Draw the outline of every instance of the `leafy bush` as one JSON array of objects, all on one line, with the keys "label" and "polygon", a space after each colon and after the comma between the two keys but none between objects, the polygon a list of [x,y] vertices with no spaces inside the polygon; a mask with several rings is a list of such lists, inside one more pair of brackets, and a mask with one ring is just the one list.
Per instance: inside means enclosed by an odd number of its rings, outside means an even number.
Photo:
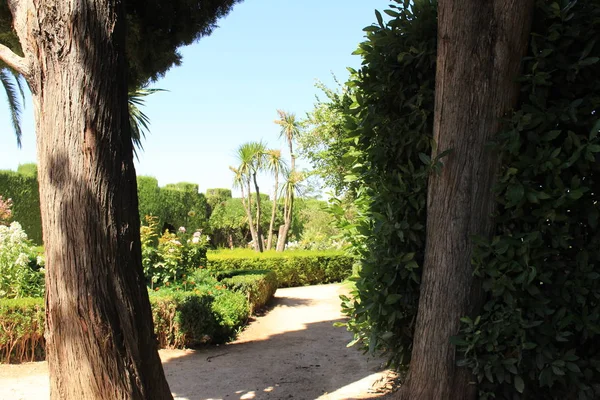
[{"label": "leafy bush", "polygon": [[20,223],[23,228],[28,234],[30,239],[37,244],[42,244],[42,229],[38,182],[36,176],[29,175],[25,175],[12,171],[0,171],[0,194],[6,199],[11,198],[13,203],[12,208],[12,220]]},{"label": "leafy bush", "polygon": [[[217,285],[210,287],[204,285],[200,288],[194,288],[190,291],[180,291],[172,289],[163,289],[149,293],[156,335],[160,348],[179,348],[190,347],[208,343],[222,343],[232,339],[247,320],[249,313],[249,304],[244,294],[227,290],[213,278]],[[44,323],[45,315],[43,298],[22,298],[20,299],[0,299],[0,362],[21,362],[41,360],[45,358]]]},{"label": "leafy bush", "polygon": [[335,251],[323,252],[297,251],[280,252],[270,251],[262,253],[257,253],[251,250],[226,250],[218,252],[209,252],[207,265],[210,270],[216,271],[239,270],[261,270],[268,269],[276,273],[279,287],[285,287],[320,284],[342,281],[351,275],[354,261],[353,257]]},{"label": "leafy bush", "polygon": [[219,271],[215,273],[215,278],[223,284],[227,289],[239,292],[245,295],[250,305],[250,312],[252,313],[256,310],[263,308],[274,295],[278,287],[277,276],[273,271],[267,270],[232,270],[228,271]]},{"label": "leafy bush", "polygon": [[155,331],[161,348],[179,348],[190,347],[210,343],[222,343],[233,338],[239,329],[246,321],[249,315],[249,307],[246,298],[240,293],[228,291],[223,288],[215,287],[211,290],[197,288],[191,291],[183,292],[170,289],[162,289],[157,292],[152,292],[150,298],[155,326]]},{"label": "leafy bush", "polygon": [[425,249],[427,181],[433,163],[430,159],[433,127],[437,22],[435,1],[412,2],[410,7],[394,6],[388,11],[391,18],[386,24],[378,13],[378,23],[365,28],[367,39],[356,51],[362,58],[362,67],[351,75],[345,97],[335,100],[340,103],[333,110],[343,109],[345,137],[337,142],[347,143],[346,157],[350,170],[344,181],[349,184],[352,213],[349,219],[347,201],[333,200],[331,208],[345,232],[345,238],[353,247],[361,260],[359,275],[356,284],[357,289],[351,298],[344,298],[344,312],[351,317],[347,326],[355,335],[355,343],[368,350],[385,352],[394,366],[406,366],[411,359],[413,332],[419,297],[419,284]]},{"label": "leafy bush", "polygon": [[166,231],[160,236],[158,218],[147,215],[145,223],[140,229],[142,248],[142,263],[145,275],[149,285],[152,289],[164,285],[169,285],[174,283],[197,268],[205,265],[208,237],[198,232],[189,235],[184,228],[180,228],[176,234]]},{"label": "leafy bush", "polygon": [[0,299],[0,342],[0,363],[21,362],[30,362],[44,359],[45,355],[44,326],[45,319],[44,302],[43,298],[22,298],[18,299]]},{"label": "leafy bush", "polygon": [[44,291],[44,275],[42,267],[43,261],[42,256],[37,253],[36,248],[28,239],[26,234],[23,230],[18,222],[13,222],[8,226],[0,225],[0,298],[35,297],[42,296]]}]

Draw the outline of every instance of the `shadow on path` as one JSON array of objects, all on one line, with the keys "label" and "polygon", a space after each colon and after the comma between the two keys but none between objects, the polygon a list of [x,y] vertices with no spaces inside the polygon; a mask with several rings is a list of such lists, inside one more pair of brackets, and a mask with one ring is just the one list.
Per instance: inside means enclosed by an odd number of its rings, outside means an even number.
[{"label": "shadow on path", "polygon": [[175,351],[162,351],[163,363],[171,389],[176,399],[202,400],[217,399],[350,399],[375,398],[375,394],[369,392],[370,386],[385,375],[381,368],[381,360],[366,356],[356,349],[345,346],[353,338],[346,329],[333,327],[333,323],[345,321],[340,312],[341,285],[324,285],[299,288],[279,289],[270,312],[256,318],[237,340],[231,344],[197,350]]}]

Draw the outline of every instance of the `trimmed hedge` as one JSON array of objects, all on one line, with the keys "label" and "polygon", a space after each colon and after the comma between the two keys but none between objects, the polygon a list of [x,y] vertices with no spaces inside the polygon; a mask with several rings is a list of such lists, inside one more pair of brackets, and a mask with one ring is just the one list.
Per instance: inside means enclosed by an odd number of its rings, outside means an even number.
[{"label": "trimmed hedge", "polygon": [[0,363],[20,362],[29,361],[44,360],[45,354],[44,325],[45,321],[44,300],[41,298],[22,298],[18,299],[0,299]]},{"label": "trimmed hedge", "polygon": [[239,328],[244,325],[250,314],[250,308],[245,296],[241,293],[226,290],[222,287],[213,291],[197,290],[190,292],[166,291],[162,290],[151,294],[150,299],[157,338],[160,348],[177,348],[192,347],[209,343],[223,343],[234,338]]},{"label": "trimmed hedge", "polygon": [[255,253],[251,251],[227,251],[209,252],[207,266],[211,270],[216,271],[239,270],[272,270],[276,274],[279,287],[289,287],[329,283],[342,281],[351,275],[354,258],[340,252],[304,252],[298,251],[280,253],[272,251],[261,253]]},{"label": "trimmed hedge", "polygon": [[37,244],[43,244],[39,193],[37,177],[32,175],[25,175],[12,171],[0,171],[0,193],[5,199],[11,198],[13,203],[11,220],[19,222],[31,240]]},{"label": "trimmed hedge", "polygon": [[[245,324],[250,314],[250,306],[245,294],[227,290],[224,285],[212,289],[202,288],[187,292],[166,290],[149,293],[155,327],[155,331],[160,348],[178,348],[191,347],[208,343],[223,343],[234,338],[239,329]],[[40,298],[0,299],[0,363],[25,362],[41,360],[45,359],[44,321],[45,322],[44,300]]]},{"label": "trimmed hedge", "polygon": [[230,271],[219,271],[214,276],[228,289],[233,291],[240,292],[245,295],[249,303],[251,313],[264,307],[274,295],[278,287],[277,275],[273,271],[267,270],[254,270],[248,271],[232,270]]}]

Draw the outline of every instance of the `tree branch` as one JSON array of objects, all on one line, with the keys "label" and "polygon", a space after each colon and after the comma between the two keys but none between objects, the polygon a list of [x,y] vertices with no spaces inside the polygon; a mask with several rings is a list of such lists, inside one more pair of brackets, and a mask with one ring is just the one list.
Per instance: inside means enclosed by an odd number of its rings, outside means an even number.
[{"label": "tree branch", "polygon": [[10,67],[22,75],[27,79],[30,75],[30,67],[27,61],[24,57],[20,57],[7,47],[4,45],[0,44],[0,59],[6,63]]}]

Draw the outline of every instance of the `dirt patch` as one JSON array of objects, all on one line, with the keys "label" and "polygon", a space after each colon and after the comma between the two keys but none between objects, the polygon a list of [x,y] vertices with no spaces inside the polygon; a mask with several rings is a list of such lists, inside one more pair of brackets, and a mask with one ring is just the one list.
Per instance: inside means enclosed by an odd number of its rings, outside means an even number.
[{"label": "dirt patch", "polygon": [[[347,348],[346,344],[351,340],[351,335],[343,328],[334,328],[332,323],[344,320],[340,310],[339,296],[345,289],[340,285],[322,285],[308,287],[279,289],[271,308],[262,316],[256,317],[234,343],[195,350],[161,350],[160,354],[171,389],[176,399],[187,400],[238,399],[298,399],[302,400],[321,399],[373,399],[381,396],[380,390],[386,386],[392,376],[391,372],[381,368],[382,360],[366,356],[354,348]],[[49,398],[49,388],[46,362],[0,366],[0,399],[26,399],[45,400]]]}]

